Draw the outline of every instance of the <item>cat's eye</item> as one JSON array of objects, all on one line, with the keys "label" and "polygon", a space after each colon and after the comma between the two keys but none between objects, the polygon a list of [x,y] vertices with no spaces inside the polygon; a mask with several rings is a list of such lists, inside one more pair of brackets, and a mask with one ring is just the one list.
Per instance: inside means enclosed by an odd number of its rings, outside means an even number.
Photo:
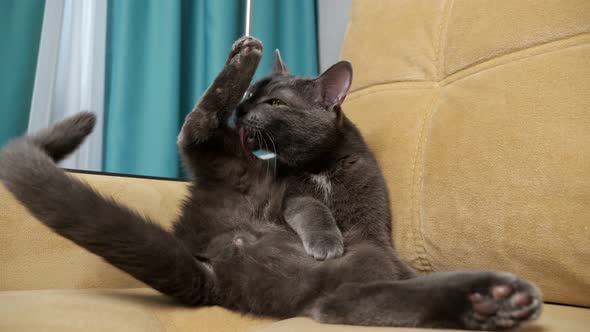
[{"label": "cat's eye", "polygon": [[286,104],[285,103],[278,99],[274,98],[267,101],[267,103],[274,107],[278,106],[282,106]]}]

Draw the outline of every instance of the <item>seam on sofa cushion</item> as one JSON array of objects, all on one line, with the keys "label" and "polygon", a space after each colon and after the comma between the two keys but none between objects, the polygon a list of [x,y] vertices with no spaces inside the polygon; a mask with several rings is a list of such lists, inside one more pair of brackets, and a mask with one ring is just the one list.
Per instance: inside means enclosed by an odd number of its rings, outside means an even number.
[{"label": "seam on sofa cushion", "polygon": [[494,68],[533,57],[560,51],[574,47],[581,46],[590,43],[590,33],[581,33],[575,35],[569,36],[549,42],[535,45],[531,47],[502,55],[497,57],[473,64],[462,69],[448,76],[439,82],[441,86],[445,86],[474,75]]},{"label": "seam on sofa cushion", "polygon": [[377,84],[352,92],[347,96],[346,101],[350,101],[358,99],[362,97],[378,93],[390,91],[405,90],[427,90],[439,87],[439,83],[432,81],[397,81],[395,82],[390,82],[381,84]]},{"label": "seam on sofa cushion", "polygon": [[425,89],[452,84],[456,81],[470,77],[484,71],[525,59],[571,48],[584,45],[590,43],[590,33],[582,33],[569,36],[506,54],[483,61],[465,68],[446,77],[440,81],[433,81],[429,80],[421,81],[388,81],[380,82],[356,88],[349,93],[348,99],[354,99],[377,92],[402,89]]},{"label": "seam on sofa cushion", "polygon": [[411,197],[411,208],[410,227],[412,231],[412,236],[414,240],[414,250],[417,258],[420,265],[419,270],[422,272],[432,272],[433,268],[428,256],[425,243],[421,201],[422,202],[423,177],[425,167],[424,163],[425,151],[429,136],[427,133],[432,117],[440,96],[440,91],[436,92],[428,106],[424,111],[419,136],[417,141],[413,159],[411,172],[412,176]]},{"label": "seam on sofa cushion", "polygon": [[448,28],[450,21],[450,17],[454,3],[454,0],[447,0],[444,5],[441,20],[439,24],[437,42],[435,49],[435,56],[436,78],[440,81],[443,76],[444,72],[445,64],[445,55],[444,51],[446,47],[446,43],[448,38]]}]

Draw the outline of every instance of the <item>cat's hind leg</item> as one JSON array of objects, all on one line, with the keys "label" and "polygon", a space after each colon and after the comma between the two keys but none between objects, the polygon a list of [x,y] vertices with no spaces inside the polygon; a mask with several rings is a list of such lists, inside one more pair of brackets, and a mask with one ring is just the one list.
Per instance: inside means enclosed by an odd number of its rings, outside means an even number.
[{"label": "cat's hind leg", "polygon": [[93,117],[85,113],[66,120],[36,135],[16,139],[0,151],[0,180],[13,195],[39,220],[56,232],[152,287],[185,303],[194,304],[215,304],[216,294],[216,281],[214,273],[204,264],[195,259],[181,241],[151,221],[109,199],[103,197],[81,181],[69,176],[53,162],[72,151],[92,129]]},{"label": "cat's hind leg", "polygon": [[378,326],[391,326],[453,328],[481,330],[507,330],[518,326],[524,322],[536,319],[541,313],[542,301],[540,291],[532,284],[509,273],[483,272],[456,272],[452,273],[440,273],[399,281],[362,284],[351,283],[342,285],[331,294],[319,299],[311,308],[306,311],[306,315],[325,323]]}]

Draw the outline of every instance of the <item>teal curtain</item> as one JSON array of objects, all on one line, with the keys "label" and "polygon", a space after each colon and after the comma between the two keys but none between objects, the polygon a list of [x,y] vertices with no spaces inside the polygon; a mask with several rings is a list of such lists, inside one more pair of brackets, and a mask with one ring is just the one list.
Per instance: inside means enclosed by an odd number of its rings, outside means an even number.
[{"label": "teal curtain", "polygon": [[34,81],[44,8],[44,0],[1,0],[0,5],[0,39],[3,45],[0,54],[0,146],[12,138],[24,133],[27,129]]},{"label": "teal curtain", "polygon": [[[243,34],[245,4],[240,0],[111,0],[108,5],[108,28],[107,47],[104,152],[104,170],[110,172],[169,177],[179,177],[181,172],[176,144],[176,137],[186,115],[225,62],[228,51],[233,41]],[[253,0],[252,35],[263,41],[265,49],[257,79],[269,73],[273,50],[279,48],[289,69],[296,74],[310,76],[317,74],[318,67],[315,0]]]}]

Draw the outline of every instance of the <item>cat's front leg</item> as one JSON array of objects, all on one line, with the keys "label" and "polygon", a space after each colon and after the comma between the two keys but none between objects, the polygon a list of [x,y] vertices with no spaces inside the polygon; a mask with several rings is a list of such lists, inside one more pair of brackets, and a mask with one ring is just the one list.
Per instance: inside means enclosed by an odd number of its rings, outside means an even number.
[{"label": "cat's front leg", "polygon": [[207,141],[219,127],[223,125],[230,111],[236,108],[247,89],[254,75],[262,54],[262,44],[258,39],[246,36],[237,40],[233,45],[224,67],[197,103],[192,112],[187,115],[185,122],[178,137],[178,144],[182,151],[190,147]]},{"label": "cat's front leg", "polygon": [[344,249],[343,238],[334,218],[329,209],[321,202],[311,197],[295,197],[287,200],[284,212],[284,218],[293,230],[298,234],[302,241],[305,249],[308,254],[318,260],[322,260],[336,258],[342,256]]}]

